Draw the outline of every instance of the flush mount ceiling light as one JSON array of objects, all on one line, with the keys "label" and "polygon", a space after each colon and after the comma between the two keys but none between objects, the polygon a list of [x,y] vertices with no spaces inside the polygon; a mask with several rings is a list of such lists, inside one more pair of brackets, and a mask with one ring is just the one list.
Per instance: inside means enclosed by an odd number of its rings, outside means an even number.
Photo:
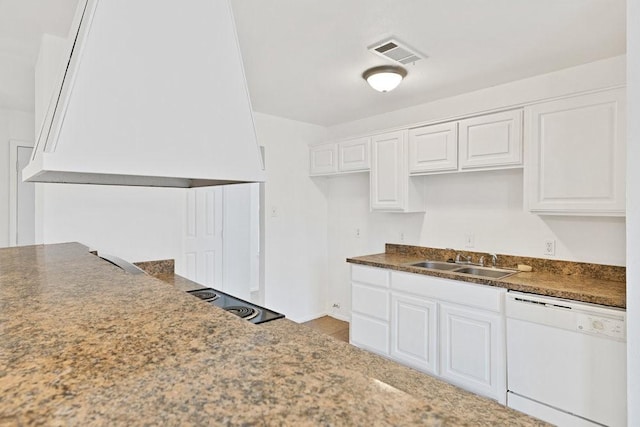
[{"label": "flush mount ceiling light", "polygon": [[372,68],[365,71],[362,76],[372,88],[380,92],[388,92],[396,88],[407,74],[407,71],[403,68],[399,66],[380,66]]}]

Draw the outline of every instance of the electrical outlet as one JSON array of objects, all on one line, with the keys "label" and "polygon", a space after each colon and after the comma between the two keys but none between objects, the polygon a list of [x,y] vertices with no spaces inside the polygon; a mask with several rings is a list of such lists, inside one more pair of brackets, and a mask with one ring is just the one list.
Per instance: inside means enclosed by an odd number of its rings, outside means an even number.
[{"label": "electrical outlet", "polygon": [[555,248],[556,244],[555,240],[551,239],[547,240],[545,240],[544,245],[544,255],[553,256],[555,256]]},{"label": "electrical outlet", "polygon": [[360,238],[361,234],[360,228],[356,228],[355,232],[355,236],[356,238]]},{"label": "electrical outlet", "polygon": [[404,232],[400,232],[400,242],[404,242],[405,238],[405,236]]},{"label": "electrical outlet", "polygon": [[334,303],[332,307],[335,308],[340,309],[340,303]]},{"label": "electrical outlet", "polygon": [[277,217],[278,215],[278,210],[276,206],[272,206],[271,209],[271,217]]},{"label": "electrical outlet", "polygon": [[474,234],[466,234],[465,237],[465,247],[468,248],[474,248],[475,246],[475,238]]}]

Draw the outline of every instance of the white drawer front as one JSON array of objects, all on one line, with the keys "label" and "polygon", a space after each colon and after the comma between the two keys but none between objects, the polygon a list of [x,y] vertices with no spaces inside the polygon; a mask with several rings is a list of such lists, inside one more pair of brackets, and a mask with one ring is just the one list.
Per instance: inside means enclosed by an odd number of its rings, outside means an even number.
[{"label": "white drawer front", "polygon": [[499,312],[503,310],[504,293],[506,293],[506,289],[468,283],[416,274],[397,272],[391,272],[391,287],[396,290],[464,305]]},{"label": "white drawer front", "polygon": [[357,265],[352,265],[351,270],[352,268],[352,281],[385,287],[389,287],[389,271],[384,269],[377,268]]},{"label": "white drawer front", "polygon": [[354,313],[352,316],[350,326],[350,343],[359,347],[364,348],[383,355],[389,355],[389,328],[388,323],[358,315]]},{"label": "white drawer front", "polygon": [[390,305],[389,300],[389,292],[385,289],[376,288],[356,283],[352,283],[352,311],[358,312],[364,314],[387,321],[389,320],[389,309]]}]

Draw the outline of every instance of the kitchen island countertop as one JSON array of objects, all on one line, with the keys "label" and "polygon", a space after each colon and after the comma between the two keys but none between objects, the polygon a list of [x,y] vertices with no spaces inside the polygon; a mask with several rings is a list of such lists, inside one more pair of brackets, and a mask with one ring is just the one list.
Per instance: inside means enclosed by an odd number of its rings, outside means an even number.
[{"label": "kitchen island countertop", "polygon": [[90,254],[82,244],[66,244],[0,249],[0,425],[328,425],[490,425],[529,426],[543,423],[493,402],[339,341],[286,319],[255,325],[197,299],[164,282],[147,275],[131,275]]}]

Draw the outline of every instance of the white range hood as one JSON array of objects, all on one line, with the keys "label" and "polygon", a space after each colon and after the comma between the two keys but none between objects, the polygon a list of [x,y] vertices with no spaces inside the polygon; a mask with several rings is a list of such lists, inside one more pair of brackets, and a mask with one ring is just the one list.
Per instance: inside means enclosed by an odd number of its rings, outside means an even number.
[{"label": "white range hood", "polygon": [[197,187],[242,182],[262,182],[266,177],[256,137],[252,114],[233,17],[228,0],[80,0],[73,26],[66,59],[40,131],[31,162],[23,171],[23,179],[32,182],[48,182],[171,187]]}]

